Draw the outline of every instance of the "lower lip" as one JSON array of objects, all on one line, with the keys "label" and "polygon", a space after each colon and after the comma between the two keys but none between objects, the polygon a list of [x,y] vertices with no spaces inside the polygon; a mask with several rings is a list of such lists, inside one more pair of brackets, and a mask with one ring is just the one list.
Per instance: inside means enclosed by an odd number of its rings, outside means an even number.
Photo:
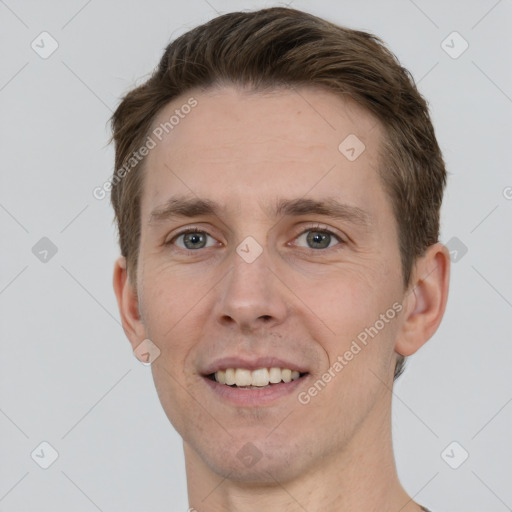
[{"label": "lower lip", "polygon": [[234,405],[241,407],[257,407],[269,404],[281,398],[289,395],[295,392],[299,386],[301,386],[308,375],[287,383],[273,384],[266,388],[258,389],[248,389],[233,387],[221,384],[206,377],[204,377],[205,382],[215,394]]}]

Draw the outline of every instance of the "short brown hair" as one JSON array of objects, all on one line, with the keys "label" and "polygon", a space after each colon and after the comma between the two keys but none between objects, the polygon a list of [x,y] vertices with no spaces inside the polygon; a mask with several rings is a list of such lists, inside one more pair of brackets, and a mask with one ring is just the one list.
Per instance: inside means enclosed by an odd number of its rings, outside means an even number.
[{"label": "short brown hair", "polygon": [[[164,106],[177,97],[195,88],[205,89],[230,84],[258,91],[281,88],[317,86],[354,100],[376,116],[385,128],[385,139],[382,143],[379,173],[391,201],[398,228],[404,289],[409,285],[413,263],[431,245],[438,241],[440,208],[446,180],[446,172],[441,152],[436,140],[426,102],[417,89],[411,75],[375,35],[339,26],[305,12],[288,8],[275,7],[251,12],[235,12],[222,15],[185,33],[168,45],[155,72],[146,82],[128,93],[112,116],[113,139],[115,143],[115,169],[122,169],[137,152],[147,138],[153,121]],[[143,186],[143,159],[137,159],[120,180],[115,171],[110,196],[118,227],[121,252],[126,258],[129,277],[135,287],[141,224],[140,205]],[[399,356],[395,371],[395,379],[403,370],[404,358]]]}]

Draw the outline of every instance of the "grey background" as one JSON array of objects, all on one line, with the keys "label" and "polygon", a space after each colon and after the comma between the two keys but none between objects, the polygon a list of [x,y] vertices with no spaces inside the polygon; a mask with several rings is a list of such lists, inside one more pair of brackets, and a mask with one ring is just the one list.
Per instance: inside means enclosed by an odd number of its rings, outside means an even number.
[{"label": "grey background", "polygon": [[[113,148],[108,146],[108,119],[122,95],[152,71],[168,41],[218,13],[269,6],[277,2],[212,0],[123,2],[0,0],[0,112],[1,168],[0,213],[2,252],[0,273],[1,348],[0,375],[0,511],[186,511],[187,499],[181,443],[160,407],[148,368],[135,360],[121,327],[111,283],[113,263],[118,254],[109,201],[94,199],[92,189],[103,184],[113,171]],[[450,296],[443,324],[427,345],[409,361],[407,370],[395,386],[393,411],[394,441],[399,474],[407,492],[436,512],[512,511],[512,401],[510,320],[512,316],[511,224],[512,212],[512,176],[510,165],[512,75],[510,67],[512,4],[510,0],[451,1],[400,0],[383,2],[322,0],[314,2],[295,0],[291,5],[351,27],[372,31],[383,38],[414,76],[428,101],[450,175],[444,206],[441,239],[454,249]],[[30,45],[45,30],[59,43],[56,51],[44,60]],[[34,462],[50,455],[39,444],[48,441],[60,455],[47,470]],[[461,51],[463,40],[446,37],[456,30],[470,46],[456,59],[447,54]],[[45,255],[43,236],[51,240],[58,252]],[[470,456],[457,470],[448,466],[460,463],[463,448]],[[460,444],[446,455],[441,454],[453,440]]]}]

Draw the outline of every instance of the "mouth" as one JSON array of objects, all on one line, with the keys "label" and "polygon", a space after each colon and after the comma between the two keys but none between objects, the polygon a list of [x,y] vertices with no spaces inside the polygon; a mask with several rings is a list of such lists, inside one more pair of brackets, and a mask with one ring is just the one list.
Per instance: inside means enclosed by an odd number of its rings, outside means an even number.
[{"label": "mouth", "polygon": [[231,406],[246,408],[256,408],[276,406],[283,400],[287,400],[295,395],[299,387],[304,386],[311,373],[283,367],[271,366],[252,369],[230,367],[203,375],[203,380],[212,393],[214,397]]},{"label": "mouth", "polygon": [[259,390],[274,387],[296,381],[308,375],[308,372],[301,372],[287,368],[273,367],[263,367],[252,370],[245,368],[232,368],[220,369],[213,373],[206,375],[206,378],[221,385],[227,386],[233,388],[255,390]]},{"label": "mouth", "polygon": [[230,406],[249,408],[269,407],[280,404],[284,400],[289,400],[297,392],[298,388],[306,386],[306,381],[311,375],[307,366],[303,363],[274,357],[262,356],[258,357],[253,355],[252,357],[241,357],[237,356],[221,358],[213,361],[199,372],[203,381],[212,394],[212,398]]}]

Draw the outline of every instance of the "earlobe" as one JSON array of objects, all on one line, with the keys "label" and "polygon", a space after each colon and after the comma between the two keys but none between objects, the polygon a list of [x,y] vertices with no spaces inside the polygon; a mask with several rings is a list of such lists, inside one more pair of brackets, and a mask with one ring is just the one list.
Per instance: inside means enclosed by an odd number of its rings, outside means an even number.
[{"label": "earlobe", "polygon": [[113,285],[124,331],[134,349],[138,346],[140,342],[146,338],[146,334],[139,310],[136,288],[130,281],[128,275],[126,261],[125,257],[119,257],[116,261],[114,266]]},{"label": "earlobe", "polygon": [[416,261],[410,286],[404,299],[404,313],[403,322],[395,343],[395,351],[400,354],[406,356],[412,355],[432,337],[441,323],[446,307],[449,287],[450,259],[449,252],[443,244],[437,243],[432,245],[427,249],[425,254]]}]

